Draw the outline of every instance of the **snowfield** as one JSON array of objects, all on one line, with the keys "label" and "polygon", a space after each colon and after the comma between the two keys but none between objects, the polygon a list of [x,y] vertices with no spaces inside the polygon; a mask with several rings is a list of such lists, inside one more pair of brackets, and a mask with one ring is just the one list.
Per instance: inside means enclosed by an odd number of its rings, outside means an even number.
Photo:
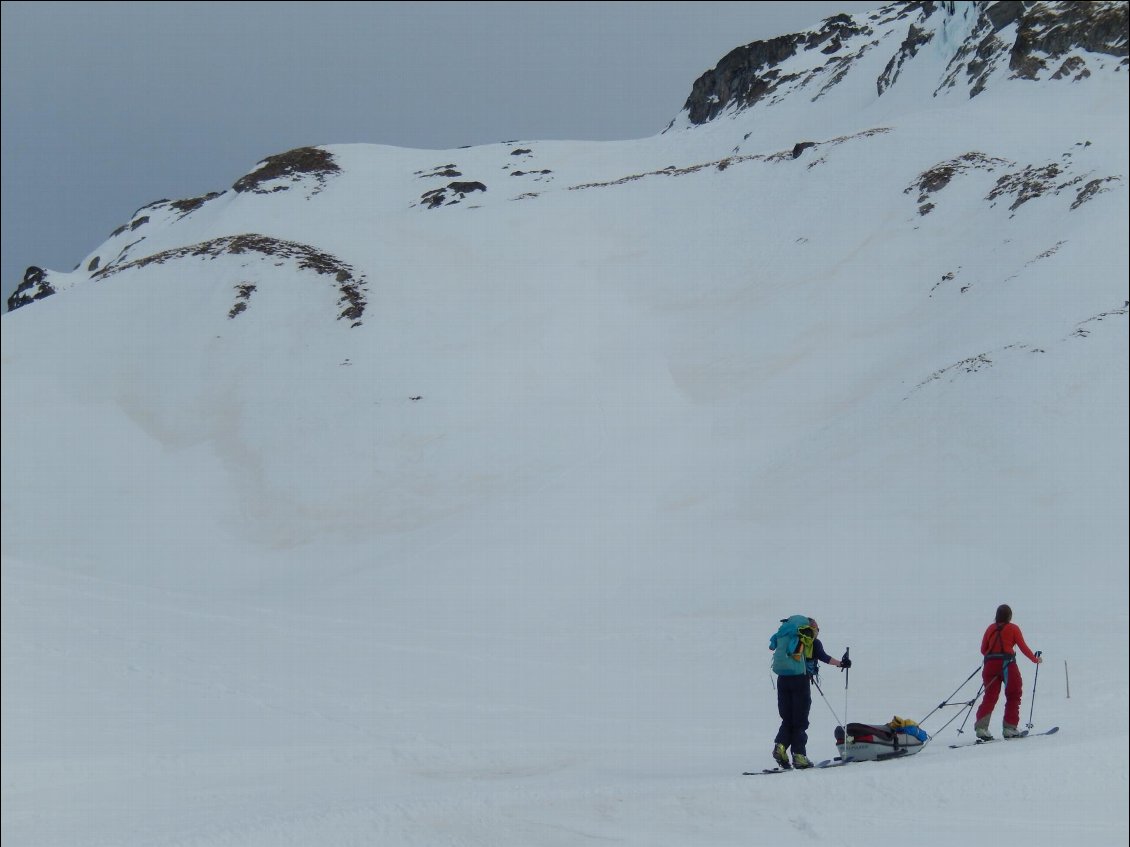
[{"label": "snowfield", "polygon": [[[890,21],[841,84],[820,100],[798,95],[634,142],[522,141],[446,152],[328,145],[339,172],[267,180],[261,193],[227,191],[191,210],[145,209],[69,274],[50,272],[56,294],[3,316],[3,842],[14,847],[279,847],[283,845],[741,845],[790,841],[828,845],[1126,844],[1128,680],[1117,648],[1128,628],[1127,67],[1108,56],[1085,55],[1095,73],[1082,80],[996,80],[982,94],[932,93],[970,23],[956,12],[883,98],[874,85],[908,24]],[[773,776],[742,777],[767,766],[778,721],[767,642],[783,616],[815,616],[832,655],[851,647],[851,676],[829,668],[812,706],[809,757],[831,759],[837,722],[918,718],[935,739],[913,758]],[[1019,662],[1026,686],[1021,719],[1057,735],[955,750],[973,731],[961,708],[978,695],[981,633],[1004,602],[1045,664]],[[423,196],[456,180],[485,185],[431,207]],[[198,254],[183,249],[248,233],[267,238]],[[326,273],[285,241],[340,261]]]}]

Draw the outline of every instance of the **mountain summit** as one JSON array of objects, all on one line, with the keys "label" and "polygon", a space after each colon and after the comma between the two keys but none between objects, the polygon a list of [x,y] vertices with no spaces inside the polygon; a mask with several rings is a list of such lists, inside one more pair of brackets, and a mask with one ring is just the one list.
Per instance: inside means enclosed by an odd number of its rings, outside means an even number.
[{"label": "mountain summit", "polygon": [[[859,81],[881,97],[904,77],[914,77],[915,95],[925,100],[956,90],[975,97],[994,80],[1080,80],[1107,67],[1125,67],[1127,55],[1127,4],[1120,2],[911,2],[889,4],[868,15],[839,15],[825,20],[818,29],[757,42],[735,49],[695,82],[684,108],[688,122],[698,126],[727,111],[741,111],[760,102],[775,103],[787,98],[815,101],[830,94],[847,79],[850,88]],[[861,60],[874,51],[886,60],[879,75],[872,74],[873,62],[860,71]],[[914,74],[917,64],[929,64],[926,73]]]}]

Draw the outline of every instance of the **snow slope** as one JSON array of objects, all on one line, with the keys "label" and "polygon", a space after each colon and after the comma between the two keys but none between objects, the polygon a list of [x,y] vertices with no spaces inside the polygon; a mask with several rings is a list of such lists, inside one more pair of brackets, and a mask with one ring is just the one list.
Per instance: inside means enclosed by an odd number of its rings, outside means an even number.
[{"label": "snow slope", "polygon": [[[1104,642],[1127,631],[1127,80],[1125,64],[1087,55],[1095,74],[1075,81],[999,79],[974,99],[961,89],[932,95],[967,21],[960,7],[883,98],[873,86],[891,51],[873,48],[825,99],[792,96],[625,143],[522,141],[442,152],[350,145],[324,147],[338,170],[286,176],[189,204],[148,206],[70,274],[48,273],[56,294],[3,316],[3,840],[14,845],[574,845],[598,839],[637,845],[741,844],[796,839],[822,844],[992,844],[1002,831],[1028,845],[1126,843],[1127,681]],[[754,779],[739,774],[766,765],[777,721],[766,643],[781,616],[816,616],[831,653],[852,647],[851,677],[828,671],[812,712],[809,755],[830,758],[836,722],[921,718],[938,740],[913,759]],[[1063,728],[1052,737],[957,751],[960,705],[976,695],[979,636],[1003,601],[1044,658],[1033,698],[1033,666],[1025,662],[1024,722]],[[874,37],[897,46],[907,28],[901,20]],[[450,181],[482,183],[459,196]]]}]

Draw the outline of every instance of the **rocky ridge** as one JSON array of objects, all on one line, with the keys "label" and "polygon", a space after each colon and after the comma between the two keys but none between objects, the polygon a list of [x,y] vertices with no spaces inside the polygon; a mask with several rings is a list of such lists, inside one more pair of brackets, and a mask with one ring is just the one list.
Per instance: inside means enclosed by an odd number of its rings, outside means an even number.
[{"label": "rocky ridge", "polygon": [[[862,20],[842,14],[826,19],[817,29],[751,43],[732,51],[695,81],[683,108],[691,125],[704,124],[727,112],[741,111],[760,103],[772,104],[785,95],[817,99],[845,78],[849,69],[868,51],[882,47],[884,33],[901,33],[897,48],[873,85],[880,97],[890,89],[924,46],[935,40],[960,12],[955,3],[926,1],[885,5]],[[1127,62],[1127,4],[1123,2],[1010,2],[973,2],[971,27],[954,53],[933,94],[965,84],[970,98],[984,91],[994,73],[1004,70],[1011,79],[1084,79],[1090,72],[1084,53]],[[805,65],[788,61],[803,54],[812,54]]]}]

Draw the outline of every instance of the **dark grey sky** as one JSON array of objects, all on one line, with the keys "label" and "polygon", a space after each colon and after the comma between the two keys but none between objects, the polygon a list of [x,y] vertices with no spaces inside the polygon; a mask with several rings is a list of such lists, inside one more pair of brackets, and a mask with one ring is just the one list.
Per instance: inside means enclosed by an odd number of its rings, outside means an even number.
[{"label": "dark grey sky", "polygon": [[364,142],[437,150],[509,140],[638,138],[657,134],[679,113],[695,79],[736,46],[809,27],[837,12],[855,13],[879,7],[882,2],[387,2],[6,2],[2,2],[2,287],[5,300],[30,264],[68,272],[138,208],[157,199],[177,199],[225,189],[267,155],[306,145]]}]

